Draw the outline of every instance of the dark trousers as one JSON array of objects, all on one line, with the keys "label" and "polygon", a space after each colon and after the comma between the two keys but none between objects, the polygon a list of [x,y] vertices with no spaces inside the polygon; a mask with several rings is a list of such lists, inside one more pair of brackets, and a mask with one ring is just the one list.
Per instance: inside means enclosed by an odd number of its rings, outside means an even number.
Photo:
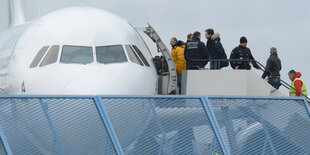
[{"label": "dark trousers", "polygon": [[179,88],[179,94],[181,94],[181,88],[182,78],[182,74],[177,74],[177,85]]},{"label": "dark trousers", "polygon": [[279,89],[280,85],[281,87],[280,79],[276,77],[269,77],[268,79],[268,83],[274,87],[274,88]]},{"label": "dark trousers", "polygon": [[221,69],[220,64],[220,62],[215,61],[211,61],[213,62],[210,62],[210,69],[213,70],[217,70]]}]

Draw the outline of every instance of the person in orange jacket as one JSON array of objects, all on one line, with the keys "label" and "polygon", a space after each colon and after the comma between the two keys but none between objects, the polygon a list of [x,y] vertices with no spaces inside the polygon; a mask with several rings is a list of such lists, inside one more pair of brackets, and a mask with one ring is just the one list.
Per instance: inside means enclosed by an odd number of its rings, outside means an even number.
[{"label": "person in orange jacket", "polygon": [[170,45],[172,46],[171,55],[176,67],[177,71],[177,75],[178,75],[177,79],[177,83],[179,88],[179,90],[181,90],[181,86],[182,70],[185,70],[186,68],[186,61],[184,57],[184,52],[185,46],[184,42],[176,40],[178,39],[174,37],[170,39]]},{"label": "person in orange jacket", "polygon": [[304,82],[299,78],[303,75],[299,72],[294,71],[296,70],[291,70],[288,74],[289,77],[292,82],[289,90],[289,96],[301,96],[301,92],[303,97],[308,95]]}]

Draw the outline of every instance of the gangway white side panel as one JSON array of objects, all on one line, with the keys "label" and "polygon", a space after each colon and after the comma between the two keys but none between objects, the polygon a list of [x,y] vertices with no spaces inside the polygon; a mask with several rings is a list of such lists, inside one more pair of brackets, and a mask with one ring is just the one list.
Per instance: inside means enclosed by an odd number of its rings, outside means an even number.
[{"label": "gangway white side panel", "polygon": [[253,96],[286,96],[278,90],[276,90],[264,80],[251,70],[192,70],[183,71],[182,84],[182,94],[191,95],[232,95]]}]

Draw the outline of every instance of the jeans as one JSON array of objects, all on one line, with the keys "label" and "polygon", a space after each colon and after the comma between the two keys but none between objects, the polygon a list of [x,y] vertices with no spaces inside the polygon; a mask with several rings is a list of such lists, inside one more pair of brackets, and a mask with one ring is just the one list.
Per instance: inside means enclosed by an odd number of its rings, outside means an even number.
[{"label": "jeans", "polygon": [[182,78],[182,74],[177,74],[177,85],[179,88],[179,94],[181,94],[181,88]]},{"label": "jeans", "polygon": [[212,70],[216,70],[221,69],[220,66],[220,62],[215,61],[211,61],[210,64],[210,69]]},{"label": "jeans", "polygon": [[268,79],[268,83],[274,87],[274,88],[279,89],[280,85],[281,87],[280,79],[276,77],[269,77]]}]

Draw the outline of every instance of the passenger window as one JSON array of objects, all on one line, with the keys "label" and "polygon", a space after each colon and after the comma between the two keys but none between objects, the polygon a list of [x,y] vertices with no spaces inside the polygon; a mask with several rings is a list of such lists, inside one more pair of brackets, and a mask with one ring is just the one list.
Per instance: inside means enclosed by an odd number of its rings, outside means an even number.
[{"label": "passenger window", "polygon": [[57,62],[58,56],[59,51],[60,47],[59,45],[55,45],[53,46],[52,46],[44,58],[40,65],[40,67],[41,67]]},{"label": "passenger window", "polygon": [[63,46],[60,61],[62,63],[78,63],[83,64],[92,63],[93,61],[93,54],[92,47],[78,46]]},{"label": "passenger window", "polygon": [[49,47],[50,46],[45,46],[41,48],[35,57],[30,65],[30,68],[33,68],[37,66],[43,57],[46,53]]},{"label": "passenger window", "polygon": [[96,52],[97,62],[102,63],[108,64],[109,63],[116,63],[127,62],[127,59],[123,48],[122,45],[111,45],[113,46],[108,46],[96,47]]},{"label": "passenger window", "polygon": [[143,54],[139,49],[137,46],[133,45],[133,47],[139,56],[142,60],[146,67],[147,65],[149,68],[150,65],[146,59]]},{"label": "passenger window", "polygon": [[126,45],[125,47],[128,54],[130,60],[135,63],[140,64],[142,67],[143,65],[143,63],[142,62],[134,51],[130,45]]}]

